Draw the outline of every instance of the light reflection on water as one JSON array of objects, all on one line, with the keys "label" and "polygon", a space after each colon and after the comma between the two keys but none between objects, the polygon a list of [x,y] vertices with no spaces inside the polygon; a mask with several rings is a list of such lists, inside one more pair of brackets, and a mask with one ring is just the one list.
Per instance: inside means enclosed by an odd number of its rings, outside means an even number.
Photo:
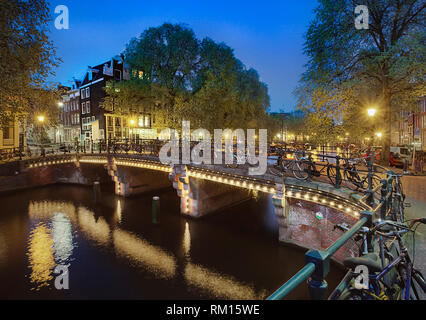
[{"label": "light reflection on water", "polygon": [[27,253],[29,261],[29,266],[31,270],[30,281],[35,287],[31,288],[38,290],[42,287],[48,286],[50,281],[53,279],[52,270],[55,266],[53,243],[50,230],[44,223],[40,222],[31,230],[28,241],[28,251]]},{"label": "light reflection on water", "polygon": [[51,219],[52,223],[52,235],[54,254],[55,259],[56,263],[64,265],[70,263],[74,245],[73,242],[72,227],[71,223],[66,214],[62,213],[58,213]]},{"label": "light reflection on water", "polygon": [[7,261],[7,245],[5,239],[4,233],[2,229],[0,227],[0,269]]},{"label": "light reflection on water", "polygon": [[229,276],[220,274],[212,271],[204,267],[190,263],[188,263],[185,267],[184,275],[186,280],[190,285],[198,287],[212,294],[219,299],[256,300],[266,298],[266,292],[256,293],[252,287],[241,283]]},{"label": "light reflection on water", "polygon": [[[169,280],[181,276],[190,288],[195,287],[217,298],[234,299],[259,299],[265,296],[264,292],[258,293],[250,286],[240,282],[231,276],[220,274],[204,266],[198,265],[190,262],[191,242],[191,235],[188,222],[186,222],[181,243],[181,249],[185,257],[184,261],[178,260],[175,255],[160,247],[152,244],[141,236],[119,228],[115,222],[116,227],[109,225],[104,217],[95,215],[94,211],[82,206],[75,206],[72,202],[49,201],[31,201],[28,208],[28,214],[32,221],[41,221],[32,229],[28,242],[29,266],[31,270],[30,278],[36,289],[52,284],[52,270],[58,264],[70,265],[80,262],[73,258],[73,254],[78,250],[73,235],[80,232],[91,242],[101,247],[111,247],[120,259],[124,259],[132,266],[148,272],[156,278],[164,280]],[[122,200],[117,200],[113,221],[120,223],[122,218]],[[183,263],[182,270],[178,275],[178,263]]]},{"label": "light reflection on water", "polygon": [[168,279],[175,277],[176,267],[176,262],[173,256],[160,248],[150,244],[146,241],[128,232],[116,228],[113,233],[113,239],[114,247],[118,255],[122,256],[133,262],[135,262],[154,274],[159,278]]},{"label": "light reflection on water", "polygon": [[84,207],[78,207],[78,220],[79,226],[83,233],[88,236],[89,239],[98,243],[102,245],[106,245],[110,242],[111,236],[111,232],[110,228],[108,224],[103,217],[100,217],[96,220],[93,212],[88,209]]}]

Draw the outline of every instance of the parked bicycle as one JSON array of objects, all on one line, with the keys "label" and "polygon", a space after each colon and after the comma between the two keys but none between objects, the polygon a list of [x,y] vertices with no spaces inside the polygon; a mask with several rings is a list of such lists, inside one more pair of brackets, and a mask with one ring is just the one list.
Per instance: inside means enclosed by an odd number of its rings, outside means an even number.
[{"label": "parked bicycle", "polygon": [[[411,232],[414,234],[418,224],[426,224],[426,218],[421,218],[412,220],[409,226],[397,222],[386,220],[379,220],[371,229],[367,228],[362,228],[355,239],[356,241],[362,240],[361,253],[360,257],[349,258],[344,260],[344,265],[350,269],[342,281],[347,284],[346,288],[342,290],[337,289],[330,297],[330,299],[349,300],[419,300],[426,295],[426,282],[424,277],[420,271],[414,268],[413,261],[403,240],[403,235]],[[367,283],[358,279],[363,276],[355,271],[360,266],[365,266],[368,270]],[[372,238],[378,239],[380,247],[378,248],[379,254],[372,250]],[[334,227],[345,231],[349,230],[347,225],[341,224]],[[387,243],[383,240],[388,239]]]}]

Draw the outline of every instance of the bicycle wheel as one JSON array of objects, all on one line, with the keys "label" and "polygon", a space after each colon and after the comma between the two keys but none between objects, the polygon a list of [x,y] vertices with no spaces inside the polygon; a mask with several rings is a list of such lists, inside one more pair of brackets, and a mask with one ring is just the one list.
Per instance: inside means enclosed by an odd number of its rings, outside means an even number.
[{"label": "bicycle wheel", "polygon": [[339,300],[367,300],[365,294],[360,290],[352,288],[348,289],[345,289],[342,293],[339,298]]},{"label": "bicycle wheel", "polygon": [[410,297],[416,300],[422,300],[426,299],[426,282],[423,277],[421,273],[417,270],[413,269],[412,273],[411,284],[410,293]]},{"label": "bicycle wheel", "polygon": [[269,174],[276,176],[281,177],[283,176],[283,172],[280,168],[276,166],[271,166],[273,167],[268,167],[268,170]]},{"label": "bicycle wheel", "polygon": [[292,172],[295,178],[299,180],[307,180],[309,176],[309,164],[306,162],[298,162],[294,161],[292,165]]},{"label": "bicycle wheel", "polygon": [[337,178],[337,174],[336,169],[333,165],[328,165],[327,168],[327,176],[333,186],[336,187],[341,186],[343,181],[341,175],[338,180]]},{"label": "bicycle wheel", "polygon": [[344,171],[344,178],[346,186],[350,189],[356,191],[360,188],[362,184],[361,179],[358,173],[354,167],[349,167],[351,168],[345,168]]}]

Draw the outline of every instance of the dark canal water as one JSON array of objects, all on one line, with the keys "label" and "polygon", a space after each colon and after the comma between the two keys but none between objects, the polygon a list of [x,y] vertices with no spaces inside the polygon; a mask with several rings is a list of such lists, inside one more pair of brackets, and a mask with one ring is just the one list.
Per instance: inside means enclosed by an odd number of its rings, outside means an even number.
[{"label": "dark canal water", "polygon": [[[278,244],[278,228],[269,197],[260,197],[196,220],[179,215],[179,199],[173,189],[127,199],[120,198],[114,195],[110,186],[102,186],[102,204],[94,205],[91,188],[60,185],[0,195],[0,299],[242,299],[264,299],[304,265],[304,250]],[[57,290],[54,285],[54,269],[56,265],[67,265],[69,269],[69,290]],[[161,197],[161,225],[153,226],[151,220],[151,203],[153,194]],[[331,274],[327,280],[330,288],[334,288],[343,276],[343,270],[333,265]],[[307,299],[307,288],[303,285],[291,295],[292,299]]]}]

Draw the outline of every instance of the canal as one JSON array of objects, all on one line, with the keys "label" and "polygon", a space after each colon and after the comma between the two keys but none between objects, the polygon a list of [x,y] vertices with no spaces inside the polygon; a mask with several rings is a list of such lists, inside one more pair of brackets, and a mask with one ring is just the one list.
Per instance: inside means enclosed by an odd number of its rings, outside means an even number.
[{"label": "canal", "polygon": [[[100,204],[94,205],[92,188],[70,185],[57,185],[0,195],[0,299],[264,299],[304,265],[304,250],[278,243],[278,226],[269,197],[264,195],[197,220],[179,215],[179,200],[174,189],[124,199],[114,195],[111,186],[103,184]],[[69,269],[69,290],[57,290],[54,285],[55,277],[53,270],[58,265],[66,265]],[[160,225],[152,225],[151,202],[154,195],[160,196],[161,202]],[[333,264],[331,273],[327,279],[330,288],[334,288],[343,276],[345,271]],[[304,284],[288,297],[295,299],[308,299],[307,288]]]}]

